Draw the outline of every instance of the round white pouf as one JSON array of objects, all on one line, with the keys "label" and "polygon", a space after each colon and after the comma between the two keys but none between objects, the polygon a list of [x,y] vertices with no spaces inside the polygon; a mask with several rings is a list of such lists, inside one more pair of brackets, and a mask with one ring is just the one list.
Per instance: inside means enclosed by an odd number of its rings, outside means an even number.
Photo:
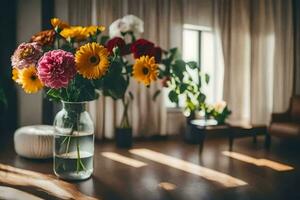
[{"label": "round white pouf", "polygon": [[33,126],[28,126],[22,127],[16,130],[14,136],[14,144],[16,153],[21,156],[28,158],[43,159],[47,158],[51,158],[53,155],[53,140],[54,130],[52,126],[42,125],[35,125]]}]

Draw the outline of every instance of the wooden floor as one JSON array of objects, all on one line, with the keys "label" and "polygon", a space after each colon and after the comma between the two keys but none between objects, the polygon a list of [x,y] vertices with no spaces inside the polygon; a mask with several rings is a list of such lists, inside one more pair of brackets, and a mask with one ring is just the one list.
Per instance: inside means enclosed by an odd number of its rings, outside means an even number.
[{"label": "wooden floor", "polygon": [[[252,158],[256,158],[247,162],[223,155],[222,152],[228,150],[228,141],[225,139],[208,139],[205,144],[203,153],[199,158],[197,145],[192,145],[184,143],[180,138],[156,141],[143,141],[135,142],[133,149],[146,149],[179,159],[194,164],[226,174],[243,181],[247,183],[247,185],[235,187],[227,187],[217,182],[209,180],[201,176],[178,169],[186,165],[173,167],[157,162],[156,158],[144,157],[140,155],[136,155],[124,149],[119,149],[115,147],[114,143],[110,142],[96,144],[94,165],[95,169],[93,177],[85,181],[74,183],[79,189],[84,194],[106,200],[170,200],[226,200],[263,200],[270,199],[275,200],[279,199],[300,200],[300,151],[297,145],[290,145],[274,140],[270,151],[265,150],[263,146],[263,137],[258,137],[257,144],[253,144],[250,138],[239,139],[235,140],[233,151]],[[0,163],[24,169],[32,170],[48,174],[52,174],[52,160],[41,161],[25,159],[15,155],[12,145],[2,140],[0,142]],[[293,168],[286,171],[278,171],[272,168],[251,163],[254,159],[265,159],[277,162],[287,165]],[[15,187],[34,194],[46,199],[58,199],[50,196],[41,191],[35,191],[31,188],[21,187]],[[133,167],[132,165],[141,163],[130,163],[124,164],[127,160],[116,161],[120,155],[142,162],[142,165],[138,167]],[[111,153],[117,153],[117,158],[108,158]],[[166,188],[159,186],[161,183],[167,183]],[[103,152],[110,152],[107,154],[103,154]]]}]

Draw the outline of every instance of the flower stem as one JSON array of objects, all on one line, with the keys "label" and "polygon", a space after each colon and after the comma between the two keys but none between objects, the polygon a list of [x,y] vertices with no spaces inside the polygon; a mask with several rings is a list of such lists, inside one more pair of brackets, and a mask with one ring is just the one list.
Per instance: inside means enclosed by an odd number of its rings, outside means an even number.
[{"label": "flower stem", "polygon": [[79,173],[79,171],[86,170],[86,169],[81,159],[80,154],[80,149],[79,138],[76,138],[76,142],[77,156],[77,163],[76,172]]},{"label": "flower stem", "polygon": [[123,98],[122,101],[124,108],[123,114],[120,126],[122,128],[129,128],[130,126],[128,116],[128,112],[129,102],[126,103],[125,100],[125,98]]},{"label": "flower stem", "polygon": [[71,138],[71,136],[67,136],[68,140],[67,139],[66,152],[64,153],[68,154],[69,153],[69,149]]}]

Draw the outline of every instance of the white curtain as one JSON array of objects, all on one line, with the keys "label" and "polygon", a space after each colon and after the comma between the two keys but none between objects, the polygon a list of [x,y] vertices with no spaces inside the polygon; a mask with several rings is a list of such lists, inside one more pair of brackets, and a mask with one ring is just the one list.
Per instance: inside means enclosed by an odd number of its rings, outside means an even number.
[{"label": "white curtain", "polygon": [[220,39],[222,46],[224,62],[224,98],[228,103],[233,112],[231,119],[234,122],[243,123],[266,124],[270,121],[270,113],[284,111],[288,108],[289,100],[292,94],[293,72],[293,53],[292,0],[214,0],[214,27],[216,32],[216,36]]}]

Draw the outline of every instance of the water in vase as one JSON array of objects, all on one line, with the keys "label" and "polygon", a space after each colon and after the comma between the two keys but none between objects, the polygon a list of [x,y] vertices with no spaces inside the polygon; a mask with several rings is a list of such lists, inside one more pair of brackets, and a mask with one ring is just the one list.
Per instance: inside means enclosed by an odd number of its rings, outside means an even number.
[{"label": "water in vase", "polygon": [[54,152],[54,169],[56,175],[63,179],[72,180],[76,180],[89,178],[93,171],[93,164],[94,144],[93,146],[94,140],[94,134],[89,134],[74,132],[73,135],[55,135],[54,144],[55,151]]}]

